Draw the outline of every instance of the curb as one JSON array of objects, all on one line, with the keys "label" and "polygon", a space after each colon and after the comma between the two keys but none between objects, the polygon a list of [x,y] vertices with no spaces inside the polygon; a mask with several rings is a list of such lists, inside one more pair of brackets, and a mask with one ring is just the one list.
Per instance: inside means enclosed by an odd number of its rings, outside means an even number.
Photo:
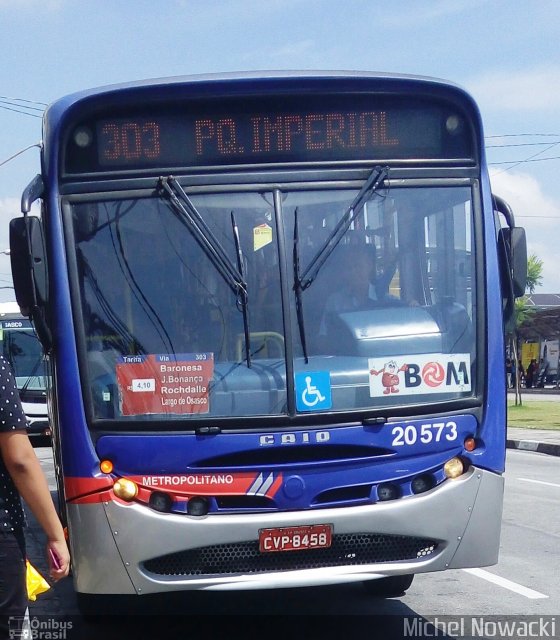
[{"label": "curb", "polygon": [[554,443],[541,442],[530,440],[519,440],[507,439],[506,443],[506,447],[512,449],[517,449],[522,450],[542,453],[555,456],[560,456],[560,444]]}]

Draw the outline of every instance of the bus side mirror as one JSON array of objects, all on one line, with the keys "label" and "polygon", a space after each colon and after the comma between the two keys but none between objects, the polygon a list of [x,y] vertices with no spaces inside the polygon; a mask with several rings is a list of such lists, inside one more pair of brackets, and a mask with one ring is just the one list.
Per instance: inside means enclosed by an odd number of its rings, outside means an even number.
[{"label": "bus side mirror", "polygon": [[509,279],[514,298],[519,298],[525,294],[527,279],[527,249],[525,231],[522,227],[514,227],[512,228],[502,228],[499,232],[499,240],[502,247],[502,253],[500,257],[502,274],[503,279]]},{"label": "bus side mirror", "polygon": [[513,291],[516,298],[523,296],[525,294],[527,279],[527,248],[526,237],[524,228],[519,227],[515,227],[509,230],[510,234],[509,242],[511,255],[511,267]]},{"label": "bus side mirror", "polygon": [[525,294],[527,278],[527,253],[525,229],[518,227],[500,229],[498,234],[499,246],[499,257],[502,285],[502,292],[504,316],[504,323],[506,332],[511,332],[514,327],[515,298],[519,298]]},{"label": "bus side mirror", "polygon": [[48,296],[48,281],[45,248],[41,221],[38,217],[28,215],[10,220],[10,254],[12,274],[16,299],[24,315],[30,315],[35,307],[45,307]]},{"label": "bus side mirror", "polygon": [[508,225],[502,228],[497,219],[496,222],[499,228],[498,233],[498,255],[502,288],[502,295],[505,327],[509,332],[513,326],[515,307],[515,299],[524,295],[527,281],[527,248],[525,230],[516,226],[512,209],[505,200],[493,194],[494,209],[496,214],[501,214]]}]

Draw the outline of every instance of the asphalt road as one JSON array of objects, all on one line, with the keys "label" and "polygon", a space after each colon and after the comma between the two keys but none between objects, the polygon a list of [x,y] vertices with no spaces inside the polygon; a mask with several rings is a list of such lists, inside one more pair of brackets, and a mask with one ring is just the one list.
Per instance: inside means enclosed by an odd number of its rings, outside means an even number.
[{"label": "asphalt road", "polygon": [[[507,450],[506,488],[499,564],[487,569],[461,570],[417,575],[406,595],[399,599],[378,600],[368,596],[359,584],[316,588],[245,592],[194,592],[143,598],[143,612],[168,615],[178,612],[194,616],[221,615],[274,615],[285,622],[290,615],[346,616],[407,616],[409,620],[431,621],[442,616],[531,616],[558,616],[548,621],[545,631],[555,624],[553,637],[560,635],[560,582],[558,578],[560,563],[560,458],[532,452]],[[39,598],[30,609],[32,615],[51,616],[71,616],[75,626],[80,623],[71,579],[67,579]],[[50,449],[41,448],[37,450],[54,492],[55,488]],[[40,529],[31,527],[31,548],[40,566],[39,550],[42,543]],[[115,618],[100,617],[95,628],[101,638],[114,627]],[[400,631],[403,624],[401,618],[394,618]],[[115,612],[110,605],[99,614]],[[416,627],[411,631],[422,631],[422,627]],[[488,637],[505,637],[489,633]],[[312,633],[305,637],[320,637]]]}]

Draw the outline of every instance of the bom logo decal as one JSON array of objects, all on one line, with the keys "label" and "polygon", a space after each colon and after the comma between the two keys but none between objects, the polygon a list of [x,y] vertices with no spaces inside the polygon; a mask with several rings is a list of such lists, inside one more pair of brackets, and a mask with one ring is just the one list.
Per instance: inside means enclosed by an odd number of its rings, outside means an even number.
[{"label": "bom logo decal", "polygon": [[470,372],[470,354],[428,354],[426,355],[400,356],[396,358],[383,360],[375,359],[368,359],[370,396],[375,397],[385,396],[393,394],[427,394],[471,391]]},{"label": "bom logo decal", "polygon": [[421,374],[422,379],[425,383],[431,387],[438,387],[445,381],[446,377],[446,373],[444,367],[440,363],[436,362],[430,362],[423,367]]}]

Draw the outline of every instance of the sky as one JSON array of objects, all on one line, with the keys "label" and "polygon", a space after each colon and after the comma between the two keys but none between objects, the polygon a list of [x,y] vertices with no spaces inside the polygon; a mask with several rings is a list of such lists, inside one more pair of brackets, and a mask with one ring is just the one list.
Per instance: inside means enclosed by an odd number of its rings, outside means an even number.
[{"label": "sky", "polygon": [[542,283],[536,293],[560,293],[559,253],[560,187],[560,0],[327,0],[48,0],[0,0],[0,302],[14,300],[8,255],[8,221],[19,214],[21,192],[40,169],[38,146],[41,140],[41,112],[47,104],[64,95],[87,88],[135,80],[188,74],[270,70],[347,70],[393,72],[444,78],[462,86],[476,99],[482,114],[493,192],[510,202],[517,224],[526,228],[529,253],[543,261]]}]

